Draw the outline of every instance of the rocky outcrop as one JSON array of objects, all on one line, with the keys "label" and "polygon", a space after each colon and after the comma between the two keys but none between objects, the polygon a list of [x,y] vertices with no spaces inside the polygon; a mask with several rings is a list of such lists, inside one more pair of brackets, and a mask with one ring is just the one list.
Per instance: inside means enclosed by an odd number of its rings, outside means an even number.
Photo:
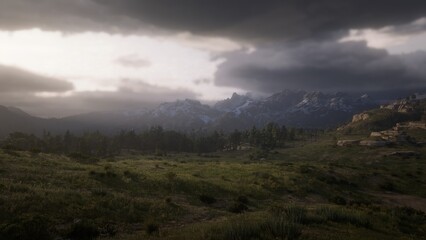
[{"label": "rocky outcrop", "polygon": [[398,143],[407,142],[409,139],[408,135],[405,132],[393,129],[389,130],[388,130],[377,132],[372,132],[370,135],[370,137],[377,137],[382,139],[383,140],[391,142]]},{"label": "rocky outcrop", "polygon": [[403,99],[405,100],[399,100],[387,105],[383,105],[379,108],[384,109],[388,109],[396,111],[402,113],[407,113],[414,112],[415,110],[415,105],[418,104],[419,100],[417,100],[411,99],[413,100],[407,99]]},{"label": "rocky outcrop", "polygon": [[355,114],[352,119],[352,123],[353,123],[366,120],[370,118],[370,115],[367,113],[361,113],[359,114]]},{"label": "rocky outcrop", "polygon": [[361,140],[340,140],[338,141],[337,142],[337,146],[352,146],[359,145],[360,141]]},{"label": "rocky outcrop", "polygon": [[418,121],[420,122],[413,122],[397,123],[395,127],[396,130],[405,129],[425,129],[426,131],[426,122],[422,122]]},{"label": "rocky outcrop", "polygon": [[359,145],[363,146],[376,147],[382,147],[387,145],[387,142],[386,141],[376,140],[378,141],[374,140],[364,140],[360,141]]}]

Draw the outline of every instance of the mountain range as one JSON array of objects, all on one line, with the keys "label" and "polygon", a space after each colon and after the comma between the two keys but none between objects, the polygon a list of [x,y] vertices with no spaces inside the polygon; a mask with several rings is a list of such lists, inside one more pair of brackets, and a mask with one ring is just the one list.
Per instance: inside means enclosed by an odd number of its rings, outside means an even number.
[{"label": "mountain range", "polygon": [[344,93],[328,93],[285,90],[267,97],[261,98],[254,98],[247,95],[240,95],[235,93],[230,97],[211,106],[203,104],[199,101],[187,99],[163,103],[154,109],[110,112],[97,112],[56,119],[47,119],[32,116],[17,108],[0,106],[0,137],[16,131],[31,133],[39,135],[44,131],[59,133],[69,130],[78,133],[98,130],[105,133],[114,133],[124,129],[140,130],[159,125],[165,128],[183,131],[202,131],[215,130],[232,131],[236,129],[246,129],[255,126],[262,126],[269,122],[273,122],[292,127],[317,128],[333,128],[350,120],[354,114],[379,106],[379,104],[371,99],[368,95],[356,96]]}]

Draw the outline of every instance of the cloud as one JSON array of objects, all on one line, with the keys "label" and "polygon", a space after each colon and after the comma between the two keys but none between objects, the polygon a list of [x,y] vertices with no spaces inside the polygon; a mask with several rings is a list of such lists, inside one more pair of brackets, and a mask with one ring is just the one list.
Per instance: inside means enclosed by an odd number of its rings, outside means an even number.
[{"label": "cloud", "polygon": [[57,30],[63,32],[77,32],[96,31],[119,32],[124,32],[130,29],[134,30],[139,28],[144,25],[137,20],[124,16],[112,14],[109,9],[91,0],[81,0],[77,1],[61,0],[38,0],[36,4],[31,0],[2,0],[0,3],[0,28],[6,30],[18,30],[36,28],[48,30]]},{"label": "cloud", "polygon": [[[384,41],[405,41],[404,37],[425,32],[426,4],[425,0],[367,0],[267,0],[95,0],[38,0],[36,5],[33,0],[0,0],[0,29],[14,31],[20,29],[39,28],[45,30],[55,30],[59,37],[53,38],[56,43],[67,33],[84,32],[87,38],[81,38],[70,45],[58,45],[51,50],[54,57],[48,57],[53,64],[38,65],[37,49],[43,41],[34,41],[36,52],[28,54],[32,48],[21,47],[31,44],[10,44],[18,47],[9,52],[10,56],[27,69],[38,70],[51,76],[64,76],[83,75],[84,79],[74,79],[75,82],[104,83],[109,77],[118,91],[73,92],[71,96],[59,95],[47,95],[50,99],[24,93],[47,92],[65,92],[72,89],[72,85],[63,81],[48,78],[15,69],[0,67],[1,94],[0,103],[5,102],[18,106],[32,106],[43,114],[73,113],[78,111],[107,110],[143,106],[184,97],[194,98],[199,95],[184,89],[172,89],[156,86],[186,86],[200,92],[215,94],[212,84],[203,80],[212,78],[218,64],[225,60],[219,67],[214,81],[217,86],[230,86],[256,92],[271,93],[286,88],[329,91],[376,91],[400,89],[415,89],[425,86],[424,54],[393,55],[384,50],[370,48],[365,42],[356,42],[352,40],[369,40],[365,38],[349,39],[345,42],[338,42],[353,30],[360,31],[367,29],[377,30]],[[152,42],[164,44],[164,39],[170,40],[171,44],[150,45],[136,37],[142,35],[156,36]],[[125,52],[110,57],[99,54],[113,54],[103,49],[117,50],[116,45],[125,46]],[[101,36],[92,32],[106,32],[105,36],[113,38],[110,46],[101,40]],[[77,61],[85,64],[70,64],[66,51],[71,51],[73,56],[78,56]],[[135,52],[144,44],[148,47],[147,56]],[[191,51],[183,51],[168,45],[189,46]],[[134,79],[142,76],[137,70],[142,70],[148,83]],[[127,42],[120,45],[117,39],[132,35]],[[53,104],[50,110],[40,108],[45,103]],[[116,80],[125,77],[131,79],[122,81],[116,86]],[[85,45],[91,37],[99,41]],[[118,63],[120,72],[113,68]],[[212,64],[199,64],[207,61]],[[121,33],[112,35],[107,33]]]},{"label": "cloud", "polygon": [[181,31],[187,31],[204,35],[218,35],[236,37],[242,39],[275,39],[279,38],[296,39],[311,37],[319,37],[351,28],[370,27],[378,27],[398,24],[417,19],[424,16],[426,8],[425,2],[420,0],[397,1],[379,0],[375,1],[359,0],[351,0],[347,1],[335,0],[316,1],[276,0],[263,1],[257,0],[218,0],[214,1],[182,0],[177,5],[174,1],[168,0],[94,0],[112,10],[115,14],[129,16],[142,22],[163,28]]},{"label": "cloud", "polygon": [[136,55],[126,55],[128,56],[124,56],[117,59],[116,60],[115,62],[125,67],[134,68],[140,68],[149,67],[151,64],[151,62],[147,60],[143,59]]},{"label": "cloud", "polygon": [[0,105],[14,106],[22,109],[36,116],[49,117],[60,117],[73,115],[88,112],[111,111],[140,110],[155,107],[164,101],[174,101],[177,99],[194,98],[198,97],[195,93],[185,89],[173,89],[155,86],[146,83],[140,80],[122,80],[118,91],[95,91],[75,92],[70,95],[55,95],[48,97],[41,97],[35,94],[30,94],[22,92],[5,92],[0,95]]},{"label": "cloud", "polygon": [[252,41],[266,39],[302,39],[325,36],[356,28],[375,28],[406,23],[425,16],[426,4],[423,0],[390,1],[380,0],[373,1],[361,0],[326,0],[322,1],[310,0],[305,1],[287,0],[271,0],[267,1],[255,0],[219,0],[211,1],[189,0],[180,0],[178,4],[173,0],[81,0],[77,1],[61,0],[39,0],[35,5],[33,0],[2,0],[0,4],[0,28],[7,29],[18,29],[36,27],[66,31],[138,31],[142,29],[149,31],[154,29],[193,33],[203,35],[232,37],[244,40]]},{"label": "cloud", "polygon": [[[424,37],[426,37],[426,17],[423,17],[407,24],[404,24],[388,26],[377,29],[368,28],[364,29],[351,29],[348,34],[349,35],[342,37],[339,41],[343,42],[348,41],[367,41],[368,46],[372,47],[381,48],[385,48],[389,50],[393,50],[399,46],[410,47],[406,45],[419,45],[417,46],[411,46],[418,49],[425,46],[418,46],[423,44],[413,44],[414,39],[423,37],[422,42],[424,42]],[[412,44],[406,44],[410,42]]]},{"label": "cloud", "polygon": [[192,82],[196,85],[209,84],[211,83],[211,80],[209,79],[197,79]]},{"label": "cloud", "polygon": [[0,93],[11,92],[31,93],[38,92],[62,92],[69,91],[73,90],[73,85],[69,82],[38,75],[17,68],[5,66],[0,65]]},{"label": "cloud", "polygon": [[248,90],[267,93],[271,93],[284,89],[298,89],[328,91],[346,91],[350,92],[413,89],[413,90],[426,86],[426,73],[421,66],[426,60],[426,54],[422,53],[401,55],[390,55],[386,50],[370,48],[363,42],[305,42],[300,44],[274,45],[261,48],[250,54],[242,52],[228,54],[226,62],[219,66],[216,76],[216,84],[222,86],[238,86]]}]

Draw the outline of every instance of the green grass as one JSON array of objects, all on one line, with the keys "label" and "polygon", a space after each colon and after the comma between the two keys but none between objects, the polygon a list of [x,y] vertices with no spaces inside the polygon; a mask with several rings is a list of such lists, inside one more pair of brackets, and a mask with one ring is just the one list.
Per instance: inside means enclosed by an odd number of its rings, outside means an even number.
[{"label": "green grass", "polygon": [[[423,214],[410,208],[401,211],[404,204],[385,200],[381,194],[404,195],[426,200],[426,151],[425,147],[403,146],[390,148],[336,147],[331,134],[316,142],[300,142],[288,144],[287,148],[270,152],[266,160],[253,160],[251,151],[240,151],[215,153],[214,157],[191,154],[170,154],[161,157],[148,155],[126,155],[90,162],[79,161],[60,155],[0,150],[0,239],[26,239],[30,236],[39,236],[40,240],[62,237],[82,239],[81,235],[94,238],[131,239],[422,239],[426,234],[426,222]],[[422,153],[421,157],[405,159],[386,156],[396,150],[410,150]]]}]

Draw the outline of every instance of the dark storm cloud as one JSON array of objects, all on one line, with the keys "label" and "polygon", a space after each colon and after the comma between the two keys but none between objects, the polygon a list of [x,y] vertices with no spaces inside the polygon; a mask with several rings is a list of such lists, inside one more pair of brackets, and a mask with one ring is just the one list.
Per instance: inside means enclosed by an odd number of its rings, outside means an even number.
[{"label": "dark storm cloud", "polygon": [[65,0],[1,0],[0,5],[0,28],[7,29],[14,29],[36,27],[69,31],[97,30],[116,31],[127,31],[136,30],[150,26],[175,31],[188,31],[196,34],[233,37],[246,40],[277,39],[298,39],[312,37],[326,36],[345,31],[351,28],[374,28],[407,23],[426,15],[426,2],[422,0],[408,0],[404,1],[380,0],[372,1],[368,0],[325,0],[321,1],[315,0],[214,0],[90,0],[69,1]]},{"label": "dark storm cloud", "polygon": [[[391,26],[384,31],[398,35],[409,35],[426,31],[424,20],[415,21],[426,16],[426,1],[422,0],[321,0],[146,0],[0,0],[0,30],[10,30],[38,28],[68,32],[100,31],[129,34],[134,33],[157,34],[187,32],[197,35],[227,37],[253,44],[257,50],[253,53],[236,52],[223,56],[227,61],[221,65],[216,75],[215,84],[225,86],[232,86],[258,92],[271,93],[286,88],[297,88],[309,90],[336,91],[392,91],[398,89],[417,89],[425,86],[426,74],[424,68],[425,54],[391,55],[386,51],[367,47],[365,43],[346,42],[340,43],[336,41],[347,34],[349,29],[380,29]],[[99,110],[142,105],[149,103],[171,100],[183,97],[197,97],[194,93],[184,90],[175,90],[162,88],[131,80],[124,81],[117,92],[97,92],[77,93],[71,97],[61,98],[25,98],[22,94],[10,92],[15,91],[21,92],[48,91],[56,92],[69,90],[70,86],[59,81],[48,85],[46,79],[39,77],[37,85],[32,81],[23,84],[26,74],[20,74],[21,83],[13,83],[1,77],[0,88],[0,104],[5,100],[12,102],[31,105],[38,111],[55,112],[41,109],[41,104],[48,102],[54,104],[56,111],[62,107],[69,112]],[[150,63],[133,56],[116,60],[124,67],[143,67]],[[4,69],[0,68],[0,74],[4,74]],[[193,83],[202,84],[201,79]]]},{"label": "dark storm cloud", "polygon": [[18,92],[5,92],[0,94],[0,105],[11,106],[18,107],[36,116],[49,117],[60,117],[78,114],[86,112],[103,111],[115,111],[138,110],[155,107],[164,101],[174,101],[178,99],[194,98],[198,97],[195,93],[184,89],[172,89],[151,85],[139,80],[123,80],[118,91],[112,92],[95,91],[89,92],[77,92],[70,96],[62,97],[38,97],[33,94]]},{"label": "dark storm cloud", "polygon": [[73,85],[66,81],[55,79],[37,75],[17,68],[4,66],[0,65],[0,93],[11,92],[29,93],[40,92],[63,92],[73,90]]},{"label": "dark storm cloud", "polygon": [[300,38],[321,36],[331,34],[337,31],[344,31],[350,28],[377,27],[404,23],[425,16],[426,12],[426,3],[422,0],[394,1],[375,0],[377,1],[357,0],[342,1],[338,0],[291,0],[287,1],[279,0],[262,1],[258,0],[217,0],[213,1],[207,0],[182,0],[178,2],[173,0],[96,0],[100,5],[109,6],[118,14],[125,14],[141,21],[165,28],[186,31],[203,34],[213,34],[233,36],[239,38],[261,39],[280,38],[296,39]]},{"label": "dark storm cloud", "polygon": [[260,39],[280,38],[297,39],[301,38],[323,36],[352,28],[372,27],[373,28],[404,23],[415,20],[426,15],[426,2],[422,0],[397,1],[381,0],[372,1],[368,0],[325,0],[321,1],[315,0],[271,0],[267,1],[259,0],[182,0],[178,2],[170,0],[96,0],[95,1],[111,9],[117,14],[122,14],[156,26],[174,30],[188,31],[201,34],[210,34],[231,36],[239,38]]},{"label": "dark storm cloud", "polygon": [[426,73],[424,69],[426,58],[426,54],[422,53],[401,55],[391,55],[385,50],[369,48],[365,42],[311,42],[309,43],[264,47],[250,54],[242,52],[228,54],[227,61],[220,66],[216,76],[216,85],[243,87],[248,90],[270,93],[285,89],[297,89],[331,91],[376,91],[396,89],[415,89],[426,86]]},{"label": "dark storm cloud", "polygon": [[0,0],[0,29],[7,30],[19,30],[33,28],[40,28],[46,30],[56,30],[64,32],[106,31],[109,32],[123,32],[136,29],[144,25],[137,20],[129,18],[125,15],[120,15],[112,14],[111,10],[101,4],[95,3],[91,0],[16,0]]}]

